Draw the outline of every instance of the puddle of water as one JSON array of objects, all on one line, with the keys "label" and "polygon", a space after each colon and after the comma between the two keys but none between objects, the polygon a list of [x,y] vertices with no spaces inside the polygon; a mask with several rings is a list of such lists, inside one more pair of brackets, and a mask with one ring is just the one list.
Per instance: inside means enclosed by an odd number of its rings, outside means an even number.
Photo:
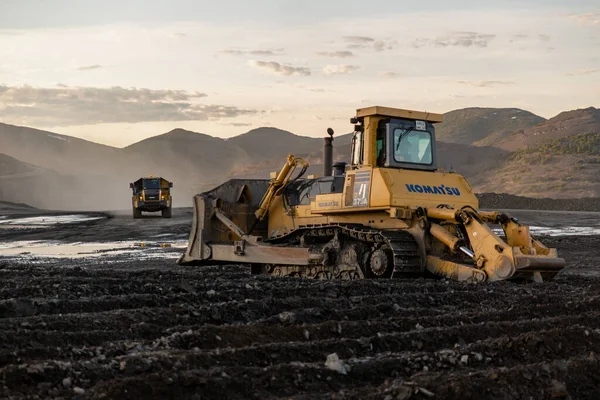
[{"label": "puddle of water", "polygon": [[81,258],[109,256],[139,253],[139,255],[145,258],[149,256],[153,253],[158,253],[159,257],[164,255],[163,249],[176,248],[187,248],[187,243],[180,242],[170,243],[146,242],[137,242],[133,241],[94,243],[95,242],[81,243],[67,243],[40,241],[17,241],[15,242],[0,242],[0,257],[39,257],[62,258]]},{"label": "puddle of water", "polygon": [[59,224],[68,224],[79,223],[97,220],[106,218],[103,216],[94,216],[82,214],[74,214],[70,215],[48,216],[41,216],[18,218],[14,218],[0,217],[0,228],[14,229],[23,228],[43,228]]},{"label": "puddle of water", "polygon": [[[534,235],[543,235],[556,237],[557,236],[581,236],[600,235],[600,227],[586,227],[578,226],[556,227],[550,227],[530,226],[530,232]],[[497,234],[503,234],[503,230],[500,228],[493,228],[494,232]]]}]

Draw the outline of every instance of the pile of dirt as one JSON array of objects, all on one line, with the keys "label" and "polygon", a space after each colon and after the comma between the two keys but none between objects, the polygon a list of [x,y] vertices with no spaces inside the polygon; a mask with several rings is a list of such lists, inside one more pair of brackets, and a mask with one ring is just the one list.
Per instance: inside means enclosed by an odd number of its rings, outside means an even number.
[{"label": "pile of dirt", "polygon": [[575,211],[600,212],[600,198],[590,197],[586,198],[570,199],[535,198],[519,196],[509,194],[493,193],[482,193],[477,194],[480,204],[480,208],[485,209],[513,209],[536,210],[571,211]]}]

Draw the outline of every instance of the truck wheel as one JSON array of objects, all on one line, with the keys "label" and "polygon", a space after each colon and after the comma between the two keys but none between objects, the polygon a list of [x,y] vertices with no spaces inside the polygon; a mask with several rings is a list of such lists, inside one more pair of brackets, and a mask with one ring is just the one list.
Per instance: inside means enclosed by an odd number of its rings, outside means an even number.
[{"label": "truck wheel", "polygon": [[142,214],[141,210],[134,208],[133,209],[133,218],[136,219],[141,218]]},{"label": "truck wheel", "polygon": [[171,218],[172,216],[172,207],[170,206],[169,208],[163,209],[162,210],[162,217],[165,218]]}]

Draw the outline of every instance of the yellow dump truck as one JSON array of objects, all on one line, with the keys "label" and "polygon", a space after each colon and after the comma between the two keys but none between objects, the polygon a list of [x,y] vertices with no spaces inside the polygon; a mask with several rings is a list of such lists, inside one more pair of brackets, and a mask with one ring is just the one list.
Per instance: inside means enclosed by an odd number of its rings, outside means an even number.
[{"label": "yellow dump truck", "polygon": [[142,177],[129,185],[133,192],[132,197],[132,204],[133,218],[140,218],[143,212],[156,212],[161,211],[163,218],[172,218],[172,198],[170,190],[173,186],[173,183],[161,177],[155,177],[151,175],[148,177]]},{"label": "yellow dump truck", "polygon": [[[436,159],[435,124],[442,121],[442,114],[376,106],[357,110],[350,122],[355,126],[349,165],[331,164],[333,131],[329,128],[324,147],[324,177],[302,179],[308,165],[306,161],[290,154],[281,171],[272,174],[271,179],[231,180],[193,198],[194,216],[187,249],[177,262],[181,265],[201,265],[242,263],[248,265],[253,273],[326,279],[391,278],[430,275],[465,281],[481,282],[520,278],[537,281],[552,279],[565,265],[565,260],[559,257],[556,249],[546,247],[530,233],[530,228],[506,213],[479,210],[478,200],[469,182],[461,174],[439,170]],[[493,227],[503,230],[500,234]]]}]

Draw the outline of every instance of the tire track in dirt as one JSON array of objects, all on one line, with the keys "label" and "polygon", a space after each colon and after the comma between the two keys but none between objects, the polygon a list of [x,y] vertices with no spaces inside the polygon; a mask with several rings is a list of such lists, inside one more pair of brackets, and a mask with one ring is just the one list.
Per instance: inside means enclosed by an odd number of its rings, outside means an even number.
[{"label": "tire track in dirt", "polygon": [[[172,267],[172,260],[128,261],[113,268],[85,266],[83,261],[60,261],[47,265],[0,265],[0,340],[5,346],[0,352],[0,397],[70,398],[84,392],[83,398],[266,398],[384,398],[389,394],[421,386],[441,397],[468,398],[505,398],[515,394],[543,398],[564,383],[571,394],[593,381],[595,372],[586,369],[598,365],[589,356],[600,351],[600,278],[562,275],[553,282],[536,285],[507,282],[479,285],[421,279],[390,281],[328,282],[250,276],[245,268],[220,266],[197,269]],[[350,367],[346,374],[325,367],[325,359],[334,352]],[[552,366],[568,363],[567,373]],[[536,365],[544,369],[534,372],[524,367]],[[597,388],[583,393],[600,394]]]}]

